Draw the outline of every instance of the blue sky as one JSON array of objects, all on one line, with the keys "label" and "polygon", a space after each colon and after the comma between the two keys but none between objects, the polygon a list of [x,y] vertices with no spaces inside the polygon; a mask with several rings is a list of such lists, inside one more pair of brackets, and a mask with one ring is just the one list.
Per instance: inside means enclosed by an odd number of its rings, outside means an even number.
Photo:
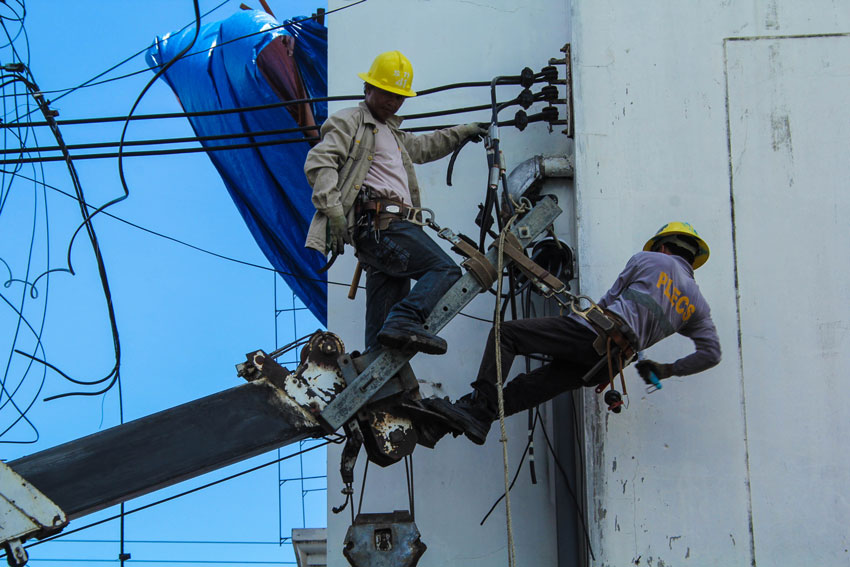
[{"label": "blue sky", "polygon": [[[122,349],[121,374],[124,420],[130,420],[241,384],[234,367],[251,349],[268,349],[319,328],[307,311],[280,311],[301,306],[272,271],[218,259],[101,214],[94,221],[112,292]],[[40,334],[45,358],[73,378],[90,381],[107,375],[115,362],[106,307],[89,241],[80,234],[70,252],[75,275],[57,272],[39,280],[35,299],[29,294],[34,277],[49,268],[65,267],[70,238],[82,219],[74,200],[23,178],[37,179],[65,192],[74,192],[67,169],[62,162],[23,166],[18,177],[3,176],[3,203],[0,212],[0,258],[7,265],[0,322],[0,352],[4,357],[4,384],[16,403],[0,400],[1,457],[8,461],[120,423],[118,387],[101,396],[76,396],[45,402],[45,397],[98,387],[80,387],[11,351],[35,352],[34,333],[21,326],[13,308],[23,307],[24,319]],[[308,481],[303,514],[300,481],[285,482],[282,521],[278,500],[278,479],[325,474],[324,454],[318,451],[302,461],[297,459],[264,469],[126,517],[125,548],[136,562],[241,564],[294,561],[290,548],[276,544],[293,527],[325,526],[324,480]],[[194,19],[191,0],[150,0],[115,3],[45,0],[26,3],[25,35],[13,18],[14,0],[0,8],[0,14],[21,60],[28,60],[33,77],[62,119],[126,115],[153,73],[149,72],[60,95],[149,45],[156,36],[177,30]],[[197,153],[125,159],[124,173],[131,195],[108,211],[123,220],[207,250],[259,266],[268,267],[206,155]],[[31,565],[59,565],[117,561],[119,524],[114,521],[30,549]],[[98,206],[122,194],[116,159],[78,160],[76,165],[87,201]],[[194,135],[185,119],[132,122],[126,139],[151,139]],[[128,503],[128,510],[278,458],[272,453]],[[119,140],[123,122],[61,127],[67,144]],[[135,114],[180,112],[176,98],[161,80],[146,93]],[[278,19],[310,14],[326,2],[268,0]],[[4,122],[32,108],[31,98],[4,97]],[[27,146],[56,144],[46,128],[30,131]],[[147,69],[141,55],[102,78]],[[231,0],[208,16],[205,22],[225,18],[239,8],[239,2]],[[71,523],[71,530],[117,512],[112,509]],[[217,7],[223,0],[200,0],[202,13]],[[13,61],[10,45],[0,49],[0,64]],[[19,143],[5,132],[7,148]],[[328,24],[346,14],[330,14]]]}]

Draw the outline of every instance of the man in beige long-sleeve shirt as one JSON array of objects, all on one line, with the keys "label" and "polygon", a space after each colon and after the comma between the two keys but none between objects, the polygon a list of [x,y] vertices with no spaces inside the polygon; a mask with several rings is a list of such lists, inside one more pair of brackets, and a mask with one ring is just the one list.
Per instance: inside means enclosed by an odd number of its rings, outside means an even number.
[{"label": "man in beige long-sleeve shirt", "polygon": [[[330,116],[321,128],[322,141],[309,152],[305,165],[305,172],[313,189],[312,201],[317,209],[305,245],[323,252],[342,253],[345,243],[353,244],[367,274],[365,346],[368,351],[381,344],[393,348],[407,348],[433,354],[446,353],[445,340],[425,330],[422,325],[436,303],[460,276],[461,271],[448,255],[417,225],[406,220],[411,209],[421,207],[419,186],[413,168],[413,163],[425,163],[445,157],[467,138],[482,135],[485,131],[476,124],[461,125],[418,136],[399,130],[401,119],[395,115],[407,97],[417,95],[411,88],[413,73],[411,63],[397,50],[377,56],[368,73],[358,74],[364,81],[365,100],[357,107],[344,109]],[[410,279],[418,280],[411,290]]]}]

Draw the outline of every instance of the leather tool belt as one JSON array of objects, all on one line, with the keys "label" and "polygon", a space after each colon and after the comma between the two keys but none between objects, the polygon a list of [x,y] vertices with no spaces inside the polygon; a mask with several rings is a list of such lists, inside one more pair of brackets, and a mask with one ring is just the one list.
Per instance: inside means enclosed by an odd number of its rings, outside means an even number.
[{"label": "leather tool belt", "polygon": [[408,220],[417,224],[423,224],[421,210],[392,199],[377,198],[356,203],[355,214],[359,220],[364,215],[369,215],[373,224],[373,230],[385,230],[392,222],[400,220]]}]

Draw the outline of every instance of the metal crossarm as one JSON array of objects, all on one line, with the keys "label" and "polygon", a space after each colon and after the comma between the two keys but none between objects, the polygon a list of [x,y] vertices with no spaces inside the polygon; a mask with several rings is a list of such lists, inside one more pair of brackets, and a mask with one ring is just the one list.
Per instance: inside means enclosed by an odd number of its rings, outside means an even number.
[{"label": "metal crossarm", "polygon": [[[387,350],[380,355],[345,388],[319,415],[319,419],[328,430],[335,431],[352,418],[357,411],[367,403],[388,380],[394,376],[416,353],[397,350]],[[480,293],[484,290],[471,273],[467,272],[449,290],[437,304],[424,325],[427,330],[437,333]],[[562,211],[552,198],[544,198],[523,217],[514,223],[511,231],[524,247],[549,227]],[[495,265],[497,252],[494,248],[487,253],[487,259]],[[503,263],[510,266],[510,259],[505,257]]]}]

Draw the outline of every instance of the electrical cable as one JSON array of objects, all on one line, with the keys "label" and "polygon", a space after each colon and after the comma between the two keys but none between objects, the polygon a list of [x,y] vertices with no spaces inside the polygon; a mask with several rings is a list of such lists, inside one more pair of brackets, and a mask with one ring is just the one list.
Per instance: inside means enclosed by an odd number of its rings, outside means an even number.
[{"label": "electrical cable", "polygon": [[[276,270],[271,267],[253,263],[224,255],[192,244],[131,222],[106,211],[105,210],[102,214],[127,225],[155,236],[217,258],[249,267],[277,273],[283,275],[287,275],[308,281],[326,282],[319,278],[312,278],[297,274]],[[65,196],[77,200],[74,196],[51,185],[41,182],[36,182]],[[327,283],[331,285],[350,287],[350,283],[339,282],[328,280]],[[22,175],[18,176],[33,181],[32,179]],[[90,208],[96,208],[92,205],[85,205]],[[363,285],[358,289],[366,289]],[[470,315],[465,315],[472,318],[477,318]]]},{"label": "electrical cable", "polygon": [[[325,280],[318,278],[312,278],[292,273],[280,271],[268,266],[253,263],[224,255],[181,240],[176,238],[147,228],[122,218],[106,211],[102,211],[104,215],[139,230],[197,251],[220,259],[250,267],[273,272],[283,275],[288,275],[308,281],[324,282]],[[69,198],[77,200],[76,197],[56,187],[43,182],[36,181],[36,182]],[[350,283],[338,282],[328,280],[327,284],[349,287]],[[33,181],[35,180],[19,174],[18,177]],[[85,204],[88,208],[95,209],[94,205]]]},{"label": "electrical cable", "polygon": [[[123,157],[144,157],[230,150],[245,149],[287,144],[319,141],[320,137],[309,137],[311,138],[275,140],[261,142],[255,142],[240,144],[230,144],[217,146],[182,148],[128,152],[120,152],[89,154],[76,154],[70,157],[75,160],[98,159],[105,159],[118,158],[121,162]],[[4,165],[24,163],[40,163],[62,161],[68,159],[62,156],[47,156],[49,157],[28,158],[9,160],[0,160],[0,165]],[[113,205],[129,197],[128,191],[125,195],[107,203],[92,214],[96,214],[106,207]]]},{"label": "electrical cable", "polygon": [[[362,508],[362,504],[363,498],[365,491],[365,485],[370,461],[368,458],[365,462],[363,476],[361,484],[361,489],[358,504],[357,515],[359,516],[361,512]],[[353,501],[352,503],[352,514],[353,512]]]},{"label": "electrical cable", "polygon": [[[156,119],[185,118],[215,116],[236,113],[271,109],[295,105],[317,102],[329,102],[362,100],[364,95],[339,95],[337,96],[317,97],[291,100],[252,106],[200,111],[191,111],[167,113],[160,113],[126,116],[115,116],[57,120],[56,124],[61,126],[76,125],[87,125],[112,122],[116,122]],[[40,127],[49,125],[48,121],[29,121],[24,123],[16,122],[8,122],[0,123],[0,128],[23,127]],[[314,129],[319,126],[313,126],[308,129]]]},{"label": "electrical cable", "polygon": [[3,4],[7,6],[7,8],[18,18],[10,18],[6,16],[0,16],[0,20],[6,20],[18,22],[23,22],[26,15],[26,9],[23,0],[12,0],[20,6],[22,13],[18,14],[13,7],[9,6],[9,2],[3,0]]},{"label": "electrical cable", "polygon": [[[125,198],[129,194],[123,174],[122,157],[119,155],[119,172],[125,192],[123,196],[106,203],[90,214],[87,210],[81,184],[71,158],[58,127],[55,123],[55,112],[50,110],[46,101],[34,81],[30,81],[21,76],[15,76],[26,85],[42,112],[64,154],[68,169],[77,194],[80,208],[84,219],[71,238],[68,248],[67,263],[69,267],[55,271],[65,271],[74,274],[71,258],[71,253],[75,239],[81,229],[85,228],[93,248],[103,291],[106,301],[113,341],[115,359],[112,370],[102,378],[95,380],[80,380],[72,378],[52,364],[20,351],[15,351],[52,369],[71,382],[82,385],[95,385],[109,381],[105,387],[95,392],[69,392],[48,397],[44,401],[49,401],[75,395],[95,396],[103,394],[114,386],[119,377],[121,353],[117,324],[104,262],[91,219],[100,211]],[[200,29],[200,12],[198,0],[193,0],[196,19],[196,28],[192,42],[177,55],[180,56],[191,48],[198,36]],[[129,114],[133,112],[144,94],[156,78],[166,71],[175,60],[176,56],[160,70],[148,84],[138,97]],[[125,123],[121,138],[122,144],[129,121]],[[32,79],[32,72],[25,66],[26,71]],[[119,154],[123,148],[119,144]]]},{"label": "electrical cable", "polygon": [[[537,484],[533,436],[535,418],[533,409],[529,409],[527,413],[528,423],[528,441],[529,463],[529,471],[532,484]],[[523,295],[522,318],[533,318],[536,313],[532,313],[533,307],[531,300],[531,294],[528,289]],[[525,364],[526,374],[531,373],[531,357],[525,357]]]},{"label": "electrical cable", "polygon": [[[15,398],[27,382],[34,363],[30,360],[21,372],[17,385],[10,391],[10,374],[15,345],[18,344],[22,324],[31,332],[36,342],[33,350],[45,352],[41,339],[46,321],[46,310],[48,294],[44,293],[44,302],[39,329],[35,329],[24,313],[27,301],[27,286],[30,286],[30,295],[33,300],[39,295],[28,280],[33,267],[33,256],[38,214],[38,183],[34,192],[32,230],[26,258],[26,274],[22,280],[15,278],[11,266],[0,258],[10,275],[4,286],[8,288],[14,283],[23,283],[19,305],[14,305],[3,295],[2,300],[10,307],[17,317],[12,344],[0,384],[0,391],[9,397],[0,406],[0,412],[9,404],[17,411],[18,416],[0,432],[0,443],[9,444],[29,444],[37,442],[40,437],[37,427],[26,415],[36,402],[46,381],[46,369],[43,369],[42,376],[31,399],[23,410]],[[13,38],[1,17],[0,24],[9,42],[5,47],[12,46],[12,63],[5,66],[17,68],[21,61],[29,61],[29,40],[23,26]],[[27,424],[34,434],[34,439],[24,439],[10,440],[3,437],[22,421]],[[7,188],[6,183],[7,172],[3,172],[2,195],[0,199],[0,211],[1,213],[11,193],[11,187],[19,167],[17,171],[9,173]],[[21,56],[13,42],[23,33],[26,46],[26,58]],[[45,233],[49,235],[46,193],[46,189],[42,188],[40,193],[44,199]],[[20,131],[11,133],[22,143],[30,130]],[[14,78],[8,82],[15,86],[17,96],[17,85],[21,82]],[[45,254],[48,264],[50,255],[48,249]],[[7,102],[3,99],[4,112]],[[9,132],[4,131],[4,140]],[[45,173],[41,167],[42,178]],[[25,7],[19,3],[24,11]]]},{"label": "electrical cable", "polygon": [[[525,459],[528,454],[530,446],[530,440],[526,445],[515,473],[508,490],[511,490],[517,481],[518,477]],[[486,521],[499,504],[505,497],[505,492],[496,500],[480,522],[479,525],[483,526]],[[535,412],[536,415],[532,424],[531,431],[532,435],[536,425],[540,414]]]},{"label": "electrical cable", "polygon": [[[572,498],[578,512],[581,508],[577,497],[569,481],[569,477],[560,462],[544,426],[542,429],[547,446],[553,459],[563,478],[569,494]],[[590,540],[588,529],[582,514],[576,513],[582,527],[588,549],[592,558],[595,562],[595,557]]]},{"label": "electrical cable", "polygon": [[[11,444],[29,444],[36,443],[40,438],[38,430],[26,414],[34,404],[44,384],[44,379],[42,379],[41,385],[27,408],[22,411],[12,397],[15,392],[10,395],[7,391],[8,400],[19,413],[19,418],[9,426],[2,432],[0,432],[0,438],[22,419],[29,424],[35,434],[35,439],[28,441],[9,441],[3,440],[2,443]],[[43,346],[41,340],[41,335],[37,333],[30,323],[24,316],[4,295],[0,294],[0,299],[16,312],[20,321],[24,323],[36,337],[37,341],[36,350],[40,347],[43,353]],[[22,351],[15,350],[14,352],[20,353]]]},{"label": "electrical cable", "polygon": [[[54,103],[65,96],[72,93],[81,88],[87,87],[94,81],[104,75],[126,63],[138,56],[144,54],[150,47],[145,47],[125,59],[77,86],[67,89],[52,91],[43,91],[46,93],[61,92],[63,93],[50,101]],[[214,12],[232,0],[225,0],[203,14],[202,18]],[[196,22],[193,20],[185,25],[176,32],[175,35],[181,33]]]},{"label": "electrical cable", "polygon": [[[275,566],[288,565],[297,565],[297,561],[281,561],[275,560],[265,561],[240,559],[231,561],[223,560],[171,559],[132,559],[132,564],[140,564],[151,563],[155,564],[178,565],[182,564],[195,565],[233,565],[237,567],[247,565],[271,565]],[[35,559],[30,561],[87,563],[110,563],[116,561],[113,559],[83,558],[73,558],[69,559],[61,558],[46,558],[44,559]]]},{"label": "electrical cable", "polygon": [[[148,156],[250,148],[289,143],[310,142],[318,141],[317,137],[287,139],[203,147],[199,148],[181,148],[132,152],[121,152],[122,142],[103,142],[73,145],[67,145],[67,150],[88,149],[119,145],[119,153],[74,154],[74,159],[97,159],[118,157],[120,161],[123,156]],[[124,119],[126,132],[126,122],[139,118],[152,119],[229,113],[256,110],[298,103],[313,102],[330,98],[339,99],[361,98],[345,96],[346,97],[325,97],[297,100],[258,106],[187,113],[173,113],[141,116],[109,117],[63,121],[64,124],[79,124]],[[312,131],[316,130],[317,126],[308,126],[264,131],[149,140],[124,141],[123,145],[131,146],[198,142]],[[488,108],[486,106],[455,108],[408,116],[407,119],[418,119],[426,117],[455,114]],[[63,160],[63,156],[37,157],[0,160],[0,165],[27,163],[38,163]],[[54,151],[60,148],[47,146],[4,150],[0,153],[32,153],[46,151]],[[427,126],[418,128],[404,129],[410,132],[436,129],[455,126]],[[29,127],[42,123],[28,122]],[[15,123],[4,125],[10,127]]]},{"label": "electrical cable", "polygon": [[[108,390],[115,382],[120,358],[120,347],[117,336],[117,327],[114,317],[114,311],[111,300],[111,294],[102,257],[94,230],[90,223],[84,223],[97,260],[98,270],[110,318],[110,323],[113,334],[113,345],[115,350],[116,360],[113,370],[102,379],[84,382],[88,385],[98,384],[112,378],[111,382],[104,391]],[[48,121],[50,121],[52,114],[43,98],[38,93],[38,89],[35,83],[22,77],[18,77],[28,88]],[[68,169],[78,195],[81,208],[85,219],[86,213],[85,207],[81,204],[85,202],[78,176],[71,160],[67,158]],[[56,126],[51,129],[59,144],[64,145],[61,134]],[[15,351],[31,359],[41,363],[46,363],[42,360],[16,349]],[[73,275],[73,268],[70,261],[71,245],[69,245],[68,256],[68,271]],[[39,278],[52,270],[48,270],[33,281],[33,288]],[[69,379],[71,378],[60,371],[60,374]],[[98,395],[90,393],[84,393],[84,395]],[[27,73],[32,76],[31,72],[26,68]],[[64,393],[58,397],[64,397]],[[55,399],[55,396],[47,399]]]},{"label": "electrical cable", "polygon": [[[201,111],[190,111],[166,113],[158,113],[129,116],[118,116],[96,117],[54,120],[58,126],[80,125],[86,125],[133,120],[145,120],[217,116],[234,113],[265,110],[289,106],[319,102],[339,102],[363,100],[364,95],[334,95],[336,96],[314,97],[282,101],[260,105]],[[469,112],[488,109],[491,105],[479,105],[470,107],[461,107],[433,112],[398,116],[405,120],[410,120]],[[47,121],[5,122],[0,123],[0,128],[27,127],[40,127],[49,125]],[[462,83],[451,84],[429,89],[433,92],[464,87],[469,85]],[[429,94],[424,91],[419,91],[417,98]],[[314,129],[319,126],[311,126],[304,129]],[[473,86],[480,86],[477,82]]]},{"label": "electrical cable", "polygon": [[[280,546],[280,541],[234,541],[212,540],[126,540],[127,543],[138,544],[146,544],[167,545],[171,544],[180,545],[202,544],[205,545],[259,545]],[[118,540],[100,539],[60,539],[53,542],[66,544],[73,543],[97,544],[100,543],[118,543]]]},{"label": "electrical cable", "polygon": [[[158,145],[213,141],[285,134],[318,130],[318,126],[299,127],[269,130],[239,132],[235,133],[200,136],[192,136],[172,138],[124,141],[124,146]],[[23,147],[11,149],[0,149],[0,154],[21,153],[40,153],[61,150],[61,146],[37,146],[35,147]],[[119,146],[119,142],[96,142],[81,144],[67,144],[66,147],[69,151],[85,149],[93,149]]]},{"label": "electrical cable", "polygon": [[[266,27],[262,30],[221,42],[207,49],[183,55],[181,58],[189,57],[200,54],[205,54],[212,50],[237,41],[250,37],[283,28],[288,25],[297,24],[308,20],[315,19],[316,16],[312,16],[291,20],[286,23],[275,26]],[[127,78],[144,73],[149,72],[151,68],[145,68],[122,75],[96,82],[89,82],[69,88],[48,90],[43,91],[43,94],[63,93],[85,88],[93,87]],[[325,16],[347,9],[367,1],[368,0],[359,0],[350,4],[331,10],[324,12]],[[54,102],[65,95],[64,94],[55,98]],[[101,74],[105,74],[113,69],[110,69]],[[149,47],[143,50],[145,51],[149,50]],[[186,25],[181,31],[186,29]],[[137,55],[133,55],[131,59]],[[123,64],[123,62],[115,66]]]}]

